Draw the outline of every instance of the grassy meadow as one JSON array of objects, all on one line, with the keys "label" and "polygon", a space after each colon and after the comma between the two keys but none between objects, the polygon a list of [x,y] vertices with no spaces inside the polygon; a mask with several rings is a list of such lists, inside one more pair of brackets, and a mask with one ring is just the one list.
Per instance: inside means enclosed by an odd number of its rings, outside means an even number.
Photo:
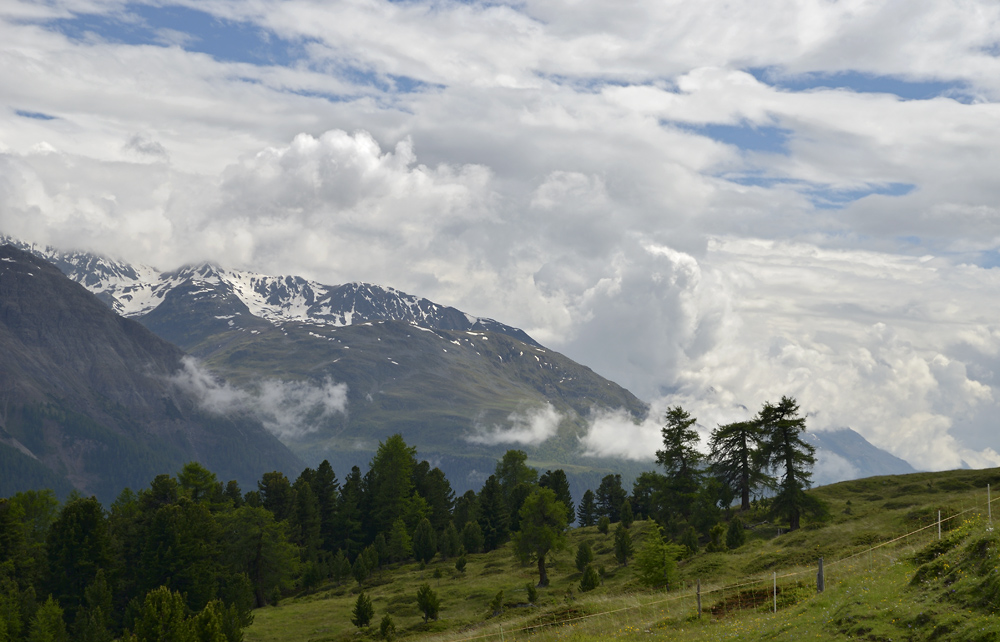
[{"label": "grassy meadow", "polygon": [[[508,545],[485,555],[469,555],[464,573],[455,570],[455,560],[436,558],[423,569],[416,562],[393,566],[376,573],[361,587],[353,580],[282,600],[278,606],[255,610],[255,622],[246,632],[246,642],[378,640],[382,615],[391,614],[398,638],[420,637],[421,642],[453,642],[476,640],[552,642],[645,639],[652,635],[665,640],[837,640],[1000,640],[1000,537],[987,520],[987,484],[1000,485],[1000,469],[868,478],[810,490],[828,503],[830,519],[779,536],[780,524],[761,524],[748,531],[747,543],[735,550],[718,553],[701,552],[679,563],[682,585],[669,591],[644,589],[635,579],[630,566],[618,566],[613,554],[613,530],[604,536],[594,527],[570,529],[567,548],[551,557],[549,564],[550,587],[538,589],[537,602],[529,605],[526,585],[538,582],[535,565],[521,566]],[[605,567],[603,585],[585,594],[578,589],[582,575],[573,564],[578,543],[588,541],[596,554],[595,565]],[[415,600],[420,584],[428,582],[442,600],[439,620],[424,623]],[[349,622],[359,589],[371,596],[375,612],[371,628],[359,630]],[[637,552],[654,524],[639,520],[630,528]],[[824,558],[826,591],[816,593],[818,558]],[[495,614],[489,606],[500,589],[504,594],[504,612]],[[696,585],[701,585],[702,617],[697,617]],[[939,509],[945,519],[940,541],[936,522]],[[771,584],[776,574],[778,589],[776,614]]]}]

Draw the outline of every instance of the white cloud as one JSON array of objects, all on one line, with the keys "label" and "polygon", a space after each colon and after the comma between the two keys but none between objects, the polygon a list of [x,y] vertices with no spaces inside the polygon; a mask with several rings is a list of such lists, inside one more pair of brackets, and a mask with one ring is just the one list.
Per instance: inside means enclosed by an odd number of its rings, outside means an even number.
[{"label": "white cloud", "polygon": [[[203,259],[264,272],[299,274],[325,282],[371,280],[523,327],[539,339],[652,400],[689,405],[705,426],[734,419],[785,393],[797,396],[815,427],[851,426],[880,446],[924,468],[1000,464],[990,423],[1000,396],[1000,340],[994,294],[1000,278],[989,266],[1000,246],[995,151],[1000,143],[1000,9],[995,2],[918,0],[906,3],[769,0],[741,7],[724,2],[417,2],[185,2],[187,6],[291,42],[304,56],[288,66],[226,62],[190,50],[184,33],[152,32],[178,46],[135,46],[96,36],[69,38],[44,20],[84,12],[125,19],[127,4],[80,2],[8,2],[0,10],[0,229],[30,241],[94,250],[165,268]],[[794,89],[796,81],[840,71],[826,80],[913,91],[947,89],[942,97],[918,100],[846,89]],[[783,130],[784,145],[764,152],[726,143],[721,131],[751,134]],[[844,192],[913,184],[908,195],[846,198]],[[651,427],[633,434],[635,444],[647,444]],[[405,77],[424,84],[407,93]],[[625,426],[604,417],[595,426]],[[840,193],[844,207],[826,207]]]},{"label": "white cloud", "polygon": [[559,425],[566,418],[550,404],[544,406],[523,412],[513,412],[506,418],[510,425],[504,426],[496,425],[489,427],[477,425],[473,434],[465,436],[465,440],[471,443],[487,445],[514,444],[537,446],[557,435]]},{"label": "white cloud", "polygon": [[260,420],[267,429],[281,439],[296,439],[317,431],[326,421],[347,413],[347,385],[335,383],[328,377],[320,384],[304,381],[261,380],[248,389],[242,389],[217,379],[191,356],[183,359],[183,368],[174,375],[172,382],[180,389],[193,396],[203,409],[217,415],[249,414]]}]

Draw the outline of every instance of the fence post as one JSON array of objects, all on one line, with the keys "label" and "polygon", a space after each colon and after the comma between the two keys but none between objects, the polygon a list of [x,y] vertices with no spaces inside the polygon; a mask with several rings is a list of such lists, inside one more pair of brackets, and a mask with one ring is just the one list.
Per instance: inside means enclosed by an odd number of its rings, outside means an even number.
[{"label": "fence post", "polygon": [[819,558],[819,563],[817,577],[817,592],[822,593],[825,588],[825,583],[823,561],[823,557]]},{"label": "fence post", "polygon": [[777,600],[776,577],[776,572],[773,572],[773,612],[776,613],[777,609]]},{"label": "fence post", "polygon": [[938,524],[937,522],[938,530],[938,540],[941,540],[941,512],[939,509],[938,514]]},{"label": "fence post", "polygon": [[992,525],[992,521],[991,498],[991,489],[990,484],[987,485],[988,497],[988,518],[990,525]]},{"label": "fence post", "polygon": [[700,587],[700,577],[697,580],[697,587],[696,591],[697,601],[697,605],[698,617],[700,618],[702,614],[701,590]]}]

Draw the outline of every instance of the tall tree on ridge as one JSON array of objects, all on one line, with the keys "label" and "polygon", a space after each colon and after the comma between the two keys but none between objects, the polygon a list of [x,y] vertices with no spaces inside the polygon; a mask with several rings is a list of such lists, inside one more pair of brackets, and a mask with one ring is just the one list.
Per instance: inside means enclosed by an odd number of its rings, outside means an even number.
[{"label": "tall tree on ridge", "polygon": [[767,465],[762,456],[763,437],[762,426],[759,421],[742,421],[718,426],[712,433],[709,441],[711,470],[718,479],[731,488],[741,501],[741,511],[750,510],[750,494],[757,488],[774,486],[773,478],[768,475],[765,470]]},{"label": "tall tree on ridge", "polygon": [[793,398],[784,396],[776,406],[766,402],[758,416],[764,440],[762,455],[773,469],[782,471],[777,493],[773,499],[772,506],[775,513],[788,519],[790,531],[800,528],[801,516],[805,513],[821,516],[825,513],[825,506],[816,498],[804,492],[811,485],[812,467],[815,463],[815,447],[802,440],[802,434],[805,430],[805,419],[799,416],[799,406]]}]

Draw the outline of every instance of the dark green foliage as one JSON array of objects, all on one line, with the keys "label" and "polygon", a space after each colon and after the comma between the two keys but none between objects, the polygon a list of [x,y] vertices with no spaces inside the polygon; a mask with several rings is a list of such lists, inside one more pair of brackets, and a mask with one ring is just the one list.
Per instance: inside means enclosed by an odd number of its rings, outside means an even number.
[{"label": "dark green foliage", "polygon": [[430,469],[428,462],[422,461],[414,469],[413,477],[415,492],[425,500],[430,510],[429,519],[434,532],[442,532],[451,521],[452,513],[455,503],[455,495],[449,482],[440,468]]},{"label": "dark green foliage", "polygon": [[414,532],[412,546],[415,559],[426,564],[430,562],[437,553],[437,545],[436,536],[429,519],[425,518],[418,524]]},{"label": "dark green foliage", "polygon": [[388,540],[388,544],[390,559],[394,561],[403,561],[409,559],[413,553],[412,542],[403,519],[400,517],[393,522]]},{"label": "dark green foliage", "polygon": [[598,531],[602,534],[607,535],[609,532],[611,521],[606,515],[602,515],[597,523],[597,527]]},{"label": "dark green foliage", "polygon": [[758,421],[744,421],[719,426],[712,432],[709,443],[711,467],[712,473],[724,483],[741,500],[741,511],[749,511],[751,493],[760,488],[773,487],[773,481],[766,471],[767,464],[762,453],[763,437],[762,424]]},{"label": "dark green foliage", "polygon": [[294,508],[294,492],[288,479],[285,475],[276,471],[265,473],[258,483],[258,489],[260,493],[262,506],[274,515],[276,521],[288,520],[293,514]]},{"label": "dark green foliage", "polygon": [[351,568],[351,574],[360,586],[369,575],[371,570],[368,566],[363,555],[359,555],[355,560]]},{"label": "dark green foliage", "polygon": [[449,522],[441,536],[439,544],[439,551],[442,557],[446,559],[457,555],[462,547],[462,539],[453,522]]},{"label": "dark green foliage", "polygon": [[525,484],[530,487],[536,485],[538,480],[538,472],[526,464],[527,456],[525,452],[520,450],[508,450],[496,465],[495,476],[506,504],[508,513],[512,515],[516,513],[518,509],[514,502],[513,492],[516,487],[521,484]]},{"label": "dark green foliage", "polygon": [[703,478],[702,465],[704,457],[697,448],[699,440],[698,434],[692,427],[697,420],[679,406],[668,409],[662,429],[663,449],[656,452],[656,461],[665,471],[662,503],[667,510],[666,521],[672,524],[678,524],[691,516],[696,497]]},{"label": "dark green foliage", "polygon": [[461,532],[469,521],[476,521],[478,517],[478,499],[475,491],[469,490],[455,501],[453,516],[453,522],[457,530]]},{"label": "dark green foliage", "polygon": [[584,541],[578,545],[575,560],[575,565],[578,571],[583,572],[586,568],[594,559],[594,554],[592,548],[588,542]]},{"label": "dark green foliage", "polygon": [[687,550],[689,555],[692,555],[698,552],[700,548],[698,537],[698,535],[693,526],[687,528],[682,535],[680,542]]},{"label": "dark green foliage", "polygon": [[462,543],[463,547],[467,553],[475,554],[482,552],[484,543],[484,537],[479,523],[475,521],[467,522],[462,533]]},{"label": "dark green foliage", "polygon": [[706,552],[725,552],[727,549],[726,539],[727,529],[725,525],[718,523],[711,528],[709,534],[709,542],[706,547]]},{"label": "dark green foliage", "polygon": [[[416,449],[407,445],[400,434],[395,434],[380,443],[365,478],[365,499],[367,510],[364,515],[365,527],[371,541],[379,533],[395,531],[397,520],[410,518],[413,513],[414,490],[413,473],[416,466]],[[408,523],[411,527],[416,525],[418,518]],[[393,549],[392,554],[396,555],[400,552]],[[390,536],[390,549],[394,545]]]},{"label": "dark green foliage", "polygon": [[246,574],[253,588],[257,608],[266,606],[268,595],[296,570],[297,560],[294,547],[288,540],[286,529],[282,523],[276,522],[273,515],[265,509],[245,506],[221,516],[220,522],[223,530],[227,535],[223,540],[222,554],[228,569],[234,573]]},{"label": "dark green foliage", "polygon": [[38,609],[31,621],[28,642],[67,642],[68,638],[62,610],[57,602],[50,596]]},{"label": "dark green foliage", "polygon": [[75,642],[109,642],[113,639],[112,630],[112,594],[106,579],[104,570],[100,569],[96,575],[95,579],[85,591],[84,603],[78,613],[73,627],[74,633],[73,638]]},{"label": "dark green foliage", "polygon": [[67,619],[72,622],[83,602],[85,589],[93,583],[99,570],[110,568],[112,560],[111,542],[103,509],[95,497],[73,500],[64,507],[48,532],[46,547],[48,562],[47,589],[59,603],[65,606]]},{"label": "dark green foliage", "polygon": [[678,585],[678,571],[676,561],[687,552],[684,547],[665,542],[659,528],[654,527],[636,556],[633,566],[640,582],[649,587],[664,587],[669,589]]},{"label": "dark green foliage", "polygon": [[396,628],[393,620],[390,614],[386,613],[383,617],[380,623],[379,632],[380,637],[387,642],[392,642],[396,636]]},{"label": "dark green foliage", "polygon": [[139,640],[154,640],[158,642],[189,642],[189,626],[187,622],[188,612],[181,595],[165,587],[160,587],[151,591],[146,595],[141,608],[135,619],[134,632]]},{"label": "dark green foliage", "polygon": [[565,471],[558,469],[554,471],[548,470],[540,476],[538,484],[541,487],[548,488],[554,492],[557,500],[561,502],[566,506],[567,512],[567,518],[570,524],[575,520],[576,516],[575,508],[568,480]]},{"label": "dark green foliage", "polygon": [[527,598],[529,604],[533,604],[537,603],[538,599],[538,593],[537,589],[533,584],[529,582],[526,586],[526,590]]},{"label": "dark green foliage", "polygon": [[630,502],[626,500],[622,505],[620,517],[620,522],[626,529],[630,528],[634,520],[634,516]]},{"label": "dark green foliage", "polygon": [[418,588],[417,595],[417,605],[423,616],[425,623],[432,619],[437,621],[440,609],[440,603],[439,598],[436,593],[431,588],[429,584],[424,583]]},{"label": "dark green foliage", "polygon": [[504,595],[503,590],[500,590],[491,601],[489,607],[489,612],[494,616],[498,616],[503,613]]},{"label": "dark green foliage", "polygon": [[331,563],[330,571],[331,577],[338,584],[351,575],[351,564],[343,550],[338,550]]},{"label": "dark green foliage", "polygon": [[763,444],[761,457],[772,467],[783,471],[771,507],[775,514],[788,520],[790,530],[798,530],[803,513],[818,517],[823,517],[827,510],[818,500],[804,492],[811,484],[812,468],[815,463],[815,448],[801,439],[805,429],[805,419],[798,416],[799,408],[794,399],[784,396],[776,406],[766,402],[757,419],[761,427]]},{"label": "dark green foliage", "polygon": [[479,510],[478,521],[483,537],[483,547],[486,552],[494,550],[507,541],[509,534],[509,518],[507,510],[507,504],[500,485],[495,476],[489,476],[479,494]]},{"label": "dark green foliage", "polygon": [[525,564],[533,559],[537,562],[539,574],[539,586],[548,586],[548,580],[545,563],[546,556],[551,552],[558,551],[565,547],[566,537],[565,532],[567,521],[565,505],[557,500],[554,493],[549,489],[539,487],[525,500],[520,512],[521,529],[514,537],[514,551]]},{"label": "dark green foliage", "polygon": [[634,482],[630,501],[635,515],[638,519],[656,518],[660,512],[659,500],[662,496],[665,478],[655,472],[647,471],[640,474]]},{"label": "dark green foliage", "polygon": [[615,557],[620,565],[627,566],[629,559],[633,556],[634,552],[633,543],[629,529],[625,528],[623,524],[619,523],[615,530],[614,543],[614,549]]},{"label": "dark green foliage", "polygon": [[601,583],[601,578],[596,569],[591,565],[586,567],[582,578],[579,585],[579,590],[582,592],[588,592],[599,587]]},{"label": "dark green foliage", "polygon": [[461,554],[457,559],[455,564],[455,568],[459,573],[464,573],[467,564],[467,560],[465,554]]},{"label": "dark green foliage", "polygon": [[520,509],[526,499],[536,487],[523,482],[516,485],[511,492],[508,500],[509,520],[509,528],[512,533],[520,530]]},{"label": "dark green foliage", "polygon": [[746,539],[745,527],[739,517],[734,517],[730,522],[726,534],[726,544],[729,550],[738,548],[744,544]]},{"label": "dark green foliage", "polygon": [[374,615],[374,609],[371,600],[367,594],[363,591],[359,594],[352,612],[351,622],[358,628],[363,628],[369,626]]},{"label": "dark green foliage", "polygon": [[321,530],[322,518],[317,498],[309,482],[300,476],[293,486],[294,494],[294,506],[290,521],[290,533],[292,541],[302,548],[302,559],[316,561],[322,542],[322,535]]},{"label": "dark green foliage", "polygon": [[586,527],[595,525],[598,517],[594,491],[587,489],[584,494],[577,510],[577,520],[580,526]]},{"label": "dark green foliage", "polygon": [[350,557],[357,555],[363,548],[363,535],[361,505],[362,497],[362,476],[359,468],[355,465],[344,481],[335,514],[332,532],[333,541],[344,547],[346,554]]},{"label": "dark green foliage", "polygon": [[626,501],[627,494],[622,485],[622,479],[620,474],[606,475],[602,480],[595,494],[596,503],[598,516],[603,516],[608,518],[612,522],[616,522],[620,516],[622,504]]}]

